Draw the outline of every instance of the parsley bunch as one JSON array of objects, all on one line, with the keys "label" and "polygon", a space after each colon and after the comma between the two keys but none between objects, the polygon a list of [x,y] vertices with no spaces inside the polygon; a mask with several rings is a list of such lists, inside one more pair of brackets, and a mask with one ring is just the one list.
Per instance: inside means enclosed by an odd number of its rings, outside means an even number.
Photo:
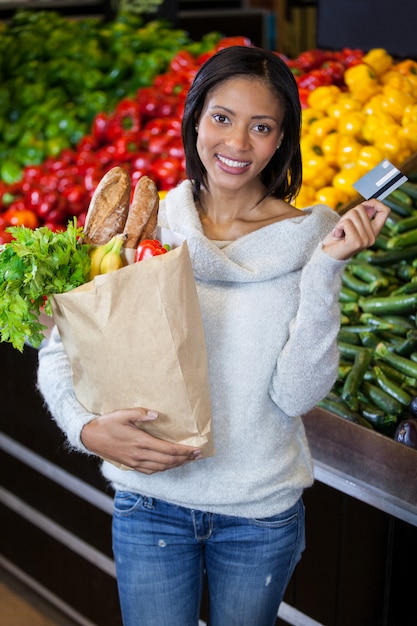
[{"label": "parsley bunch", "polygon": [[90,270],[90,247],[82,242],[82,228],[77,226],[76,217],[68,225],[66,230],[54,232],[47,227],[41,227],[33,230],[22,226],[9,228],[14,239],[0,247],[0,340],[9,342],[22,353],[26,339],[35,348],[39,347],[44,338],[46,327],[39,322],[39,316],[42,306],[47,315],[52,316],[51,305],[48,296],[66,292],[88,281]]}]

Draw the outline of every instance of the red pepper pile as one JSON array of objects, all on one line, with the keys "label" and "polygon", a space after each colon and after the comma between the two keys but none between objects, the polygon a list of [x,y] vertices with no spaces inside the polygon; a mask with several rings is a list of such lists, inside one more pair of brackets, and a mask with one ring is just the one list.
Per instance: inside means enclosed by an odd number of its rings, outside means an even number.
[{"label": "red pepper pile", "polygon": [[327,51],[318,49],[314,49],[303,52],[294,59],[290,59],[282,55],[280,55],[290,68],[294,75],[298,85],[301,103],[304,109],[307,107],[307,98],[309,93],[316,88],[320,86],[324,86],[333,84],[343,88],[344,86],[344,73],[346,69],[361,62],[364,52],[358,49],[345,48],[340,51]]},{"label": "red pepper pile", "polygon": [[168,72],[156,77],[152,86],[139,89],[135,98],[122,98],[112,114],[100,113],[94,118],[90,134],[81,139],[75,150],[65,148],[57,158],[49,158],[39,165],[24,168],[22,180],[12,185],[0,184],[0,243],[10,240],[10,234],[4,231],[9,225],[24,225],[31,228],[46,224],[51,230],[64,229],[70,218],[77,215],[78,225],[83,225],[90,200],[99,181],[108,170],[117,165],[124,167],[130,174],[133,185],[142,175],[147,175],[155,181],[159,190],[169,190],[185,177],[184,154],[181,136],[181,120],[185,98],[190,85],[198,69],[207,58],[221,48],[233,45],[251,45],[249,40],[243,37],[223,38],[212,51],[196,57],[192,56],[188,51],[180,51],[171,61]]}]

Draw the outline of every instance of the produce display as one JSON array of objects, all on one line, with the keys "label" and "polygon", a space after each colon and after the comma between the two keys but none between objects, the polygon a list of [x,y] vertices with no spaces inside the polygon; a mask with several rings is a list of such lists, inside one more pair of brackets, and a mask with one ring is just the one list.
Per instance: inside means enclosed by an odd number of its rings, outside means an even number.
[{"label": "produce display", "polygon": [[[27,336],[38,346],[43,336],[38,320],[39,311],[50,306],[46,296],[72,289],[99,273],[120,267],[128,233],[100,242],[88,239],[92,226],[85,219],[110,171],[129,180],[121,205],[126,205],[145,181],[151,181],[161,196],[185,177],[184,153],[181,138],[181,119],[186,93],[200,65],[220,48],[231,45],[252,45],[245,37],[222,38],[219,33],[210,33],[199,42],[191,41],[188,34],[157,21],[144,23],[139,16],[120,14],[112,23],[90,18],[72,21],[52,12],[18,11],[9,24],[0,26],[0,244],[7,244],[0,255],[0,324],[3,339],[22,347]],[[374,247],[351,260],[345,269],[340,297],[342,324],[339,339],[341,358],[338,382],[320,405],[338,415],[416,447],[417,337],[415,314],[417,307],[417,220],[416,175],[411,173],[409,181],[385,200],[393,211]],[[280,55],[295,75],[302,105],[302,127],[303,187],[294,204],[300,208],[322,201],[337,210],[357,195],[351,184],[386,157],[398,167],[417,150],[417,62],[411,59],[394,60],[385,49],[368,51],[345,49],[338,51],[307,50],[294,59]],[[164,253],[150,230],[136,254],[137,260]],[[36,255],[41,269],[35,278],[25,259],[26,255]],[[10,276],[25,284],[24,297],[13,286]]]},{"label": "produce display", "polygon": [[319,406],[343,418],[373,429],[411,447],[417,447],[417,352],[417,329],[416,322],[417,300],[417,171],[409,174],[410,180],[394,191],[384,200],[391,206],[392,211],[374,246],[355,255],[348,263],[342,275],[342,285],[340,296],[342,323],[338,339],[341,358],[337,383],[332,390]]},{"label": "produce display", "polygon": [[90,132],[92,120],[97,113],[113,111],[119,101],[125,97],[134,96],[138,89],[152,84],[154,77],[166,70],[169,62],[178,50],[191,50],[197,54],[212,46],[219,36],[212,35],[195,45],[185,31],[174,29],[159,21],[144,23],[142,18],[134,14],[121,13],[112,21],[106,22],[99,18],[69,19],[54,12],[22,10],[16,13],[9,23],[0,25],[0,151],[1,157],[0,176],[3,181],[10,183],[18,180],[25,165],[41,163],[48,156],[56,157],[64,148],[76,146],[82,137]]}]

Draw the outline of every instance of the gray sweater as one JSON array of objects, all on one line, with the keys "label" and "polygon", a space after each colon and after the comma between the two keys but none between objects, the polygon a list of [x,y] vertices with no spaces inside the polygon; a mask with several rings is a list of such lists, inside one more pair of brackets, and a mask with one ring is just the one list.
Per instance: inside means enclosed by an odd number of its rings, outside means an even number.
[{"label": "gray sweater", "polygon": [[[335,260],[321,250],[321,242],[338,220],[338,214],[321,204],[302,211],[298,217],[277,222],[221,246],[205,237],[192,197],[190,182],[186,181],[168,194],[160,209],[160,223],[186,237],[195,276],[206,338],[213,416],[215,456],[150,476],[134,471],[125,471],[103,461],[102,473],[116,489],[129,490],[191,508],[245,517],[268,517],[288,509],[313,482],[312,460],[300,415],[314,407],[328,392],[336,380],[338,363],[337,336],[340,322],[339,295],[341,274],[346,262]],[[52,414],[73,449],[88,453],[79,439],[82,426],[93,418],[77,401],[72,386],[70,364],[55,328],[48,344],[39,351],[38,385]]]}]

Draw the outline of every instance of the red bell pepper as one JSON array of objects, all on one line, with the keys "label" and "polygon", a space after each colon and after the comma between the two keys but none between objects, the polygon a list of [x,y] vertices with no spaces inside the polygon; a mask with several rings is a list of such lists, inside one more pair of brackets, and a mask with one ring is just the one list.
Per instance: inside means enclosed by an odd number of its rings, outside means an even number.
[{"label": "red bell pepper", "polygon": [[320,86],[330,85],[332,81],[330,76],[325,70],[319,69],[315,69],[306,73],[300,77],[297,81],[298,87],[301,89],[308,89],[313,90]]},{"label": "red bell pepper", "polygon": [[135,257],[134,261],[137,262],[156,256],[167,253],[168,250],[163,246],[159,240],[155,239],[151,240],[143,240],[139,245],[136,251]]},{"label": "red bell pepper", "polygon": [[339,86],[344,85],[344,77],[345,67],[343,63],[339,61],[330,60],[325,62],[324,62],[320,69],[323,72],[328,74],[330,78],[332,84]]},{"label": "red bell pepper", "polygon": [[328,55],[326,52],[319,49],[310,49],[299,54],[295,60],[299,68],[305,72],[309,72],[312,70],[317,69],[328,59]]}]

